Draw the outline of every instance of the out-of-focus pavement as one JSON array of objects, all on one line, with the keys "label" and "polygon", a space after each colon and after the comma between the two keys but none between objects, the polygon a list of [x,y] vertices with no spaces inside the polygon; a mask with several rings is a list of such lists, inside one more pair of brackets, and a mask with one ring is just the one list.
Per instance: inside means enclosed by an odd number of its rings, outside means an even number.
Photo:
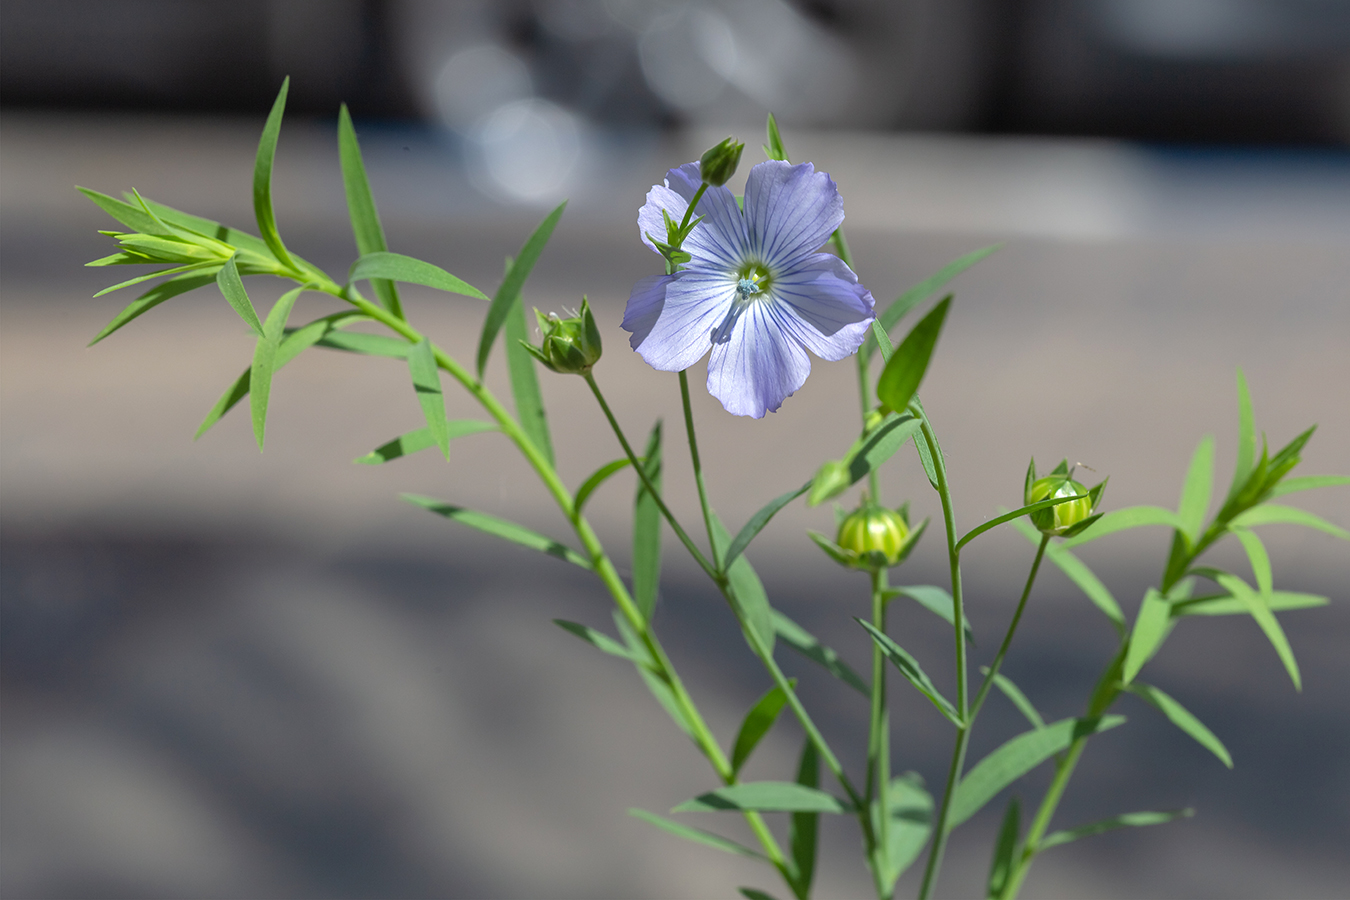
[{"label": "out-of-focus pavement", "polygon": [[[110,276],[79,265],[109,252],[104,219],[71,186],[144,195],[245,227],[258,121],[7,116],[0,127],[0,526],[3,530],[2,881],[4,896],[727,896],[736,884],[772,885],[752,864],[677,841],[624,815],[630,805],[661,811],[713,785],[711,776],[626,669],[553,627],[551,617],[606,624],[605,596],[583,574],[466,532],[395,500],[398,491],[427,493],[566,535],[537,485],[491,434],[456,441],[449,466],[427,453],[380,468],[349,461],[419,422],[401,365],[315,350],[288,366],[274,384],[267,451],[259,456],[240,410],[193,444],[195,425],[251,356],[250,336],[218,295],[205,289],[160,308],[92,350],[83,346],[134,294],[88,299]],[[1085,463],[1111,479],[1107,505],[1173,504],[1193,446],[1206,432],[1218,436],[1220,485],[1232,467],[1235,367],[1247,372],[1259,425],[1277,445],[1317,421],[1302,473],[1350,472],[1350,161],[1344,154],[1184,152],[1092,142],[789,134],[789,148],[839,181],[859,275],[882,302],[961,253],[1000,240],[1007,246],[953,283],[957,298],[923,394],[949,458],[963,528],[1018,502],[1027,457]],[[1278,526],[1266,532],[1280,586],[1332,595],[1333,607],[1282,617],[1305,672],[1297,695],[1255,625],[1242,619],[1185,622],[1145,676],[1182,700],[1226,741],[1238,764],[1231,773],[1142,705],[1122,704],[1132,723],[1094,742],[1057,822],[1067,826],[1134,809],[1198,806],[1195,820],[1077,843],[1039,860],[1028,896],[1343,896],[1350,891],[1350,781],[1345,546],[1328,537]],[[678,514],[696,522],[674,378],[644,367],[617,326],[629,286],[657,263],[635,238],[634,215],[649,184],[718,136],[612,141],[578,190],[525,295],[543,310],[575,306],[586,292],[600,315],[608,352],[596,373],[632,436],[666,418],[668,493]],[[426,258],[488,290],[543,210],[503,209],[474,193],[435,138],[413,131],[369,129],[361,134],[392,249]],[[819,363],[803,390],[762,422],[731,418],[700,389],[694,397],[711,489],[732,526],[848,446],[858,413],[851,365]],[[766,686],[724,611],[671,541],[659,627],[719,734],[729,741],[742,712]],[[830,512],[790,507],[751,550],[776,604],[853,659],[864,658],[862,578],[833,570],[802,529],[829,530]],[[1112,646],[1110,627],[1056,572],[1043,577],[1007,671],[1052,716],[1073,715]],[[330,124],[286,123],[275,178],[280,229],[296,251],[338,274],[353,258]],[[1031,556],[1021,537],[999,528],[969,554],[971,613],[985,662]],[[619,453],[579,380],[544,377],[562,472],[572,484]],[[1157,530],[1121,535],[1083,550],[1131,614],[1167,549]],[[897,688],[895,765],[939,780],[950,740],[941,718]],[[462,358],[471,357],[483,308],[462,297],[407,290],[411,318]],[[854,764],[866,710],[825,676],[785,658]],[[976,894],[1001,806],[993,805],[954,837],[942,894]],[[849,822],[827,825],[820,897],[866,895]],[[901,610],[894,633],[935,673],[947,674],[948,637],[925,615]],[[622,562],[632,480],[615,479],[590,505],[599,531]],[[888,500],[911,496],[921,517],[939,509],[908,452],[884,473]],[[800,737],[785,721],[758,752],[753,776],[784,777]],[[941,584],[940,537],[934,531],[897,580]],[[992,704],[972,760],[1017,731],[1016,715]],[[1345,489],[1293,500],[1346,526]],[[1040,796],[1041,772],[1016,788],[1025,801]],[[464,398],[448,390],[451,415],[473,415]],[[255,302],[280,293],[256,279]],[[498,357],[488,381],[505,389]]]}]

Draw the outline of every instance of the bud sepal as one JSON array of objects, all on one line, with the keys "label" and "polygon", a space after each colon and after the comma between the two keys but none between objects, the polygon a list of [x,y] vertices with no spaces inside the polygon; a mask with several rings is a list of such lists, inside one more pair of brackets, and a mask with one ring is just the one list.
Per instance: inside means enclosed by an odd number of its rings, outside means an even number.
[{"label": "bud sepal", "polygon": [[911,528],[908,521],[907,504],[896,510],[881,507],[865,500],[861,506],[841,519],[835,541],[817,532],[807,532],[812,540],[835,561],[847,567],[870,571],[878,571],[896,566],[905,561],[926,528],[928,519]]},{"label": "bud sepal", "polygon": [[562,374],[586,375],[600,358],[602,353],[601,337],[587,299],[584,298],[578,315],[563,319],[552,313],[546,316],[536,309],[535,314],[542,337],[541,345],[537,347],[522,340],[522,345],[541,363],[552,371]]},{"label": "bud sepal", "polygon": [[1034,457],[1029,464],[1024,485],[1024,506],[1047,500],[1067,497],[1076,498],[1031,513],[1030,518],[1033,525],[1044,534],[1049,536],[1072,537],[1082,533],[1102,516],[1095,512],[1101,501],[1108,478],[1090,489],[1072,478],[1073,473],[1065,459],[1047,476],[1037,478]]}]

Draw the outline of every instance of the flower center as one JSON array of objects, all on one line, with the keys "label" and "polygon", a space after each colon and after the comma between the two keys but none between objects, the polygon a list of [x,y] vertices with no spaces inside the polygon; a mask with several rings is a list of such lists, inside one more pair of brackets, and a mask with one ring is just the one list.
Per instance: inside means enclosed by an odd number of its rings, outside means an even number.
[{"label": "flower center", "polygon": [[752,296],[767,290],[772,280],[769,272],[761,263],[752,263],[741,269],[738,274],[737,292],[742,300],[749,300]]}]

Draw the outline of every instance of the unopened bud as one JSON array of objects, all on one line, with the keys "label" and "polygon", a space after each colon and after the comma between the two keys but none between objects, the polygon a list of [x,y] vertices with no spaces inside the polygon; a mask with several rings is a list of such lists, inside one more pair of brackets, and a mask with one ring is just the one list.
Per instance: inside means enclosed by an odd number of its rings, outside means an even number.
[{"label": "unopened bud", "polygon": [[536,316],[543,338],[540,347],[524,344],[532,355],[552,371],[565,374],[587,374],[600,357],[602,352],[601,339],[587,300],[583,300],[578,316],[563,319],[554,314],[545,316],[536,310]]},{"label": "unopened bud", "polygon": [[700,159],[700,174],[703,181],[712,186],[722,186],[733,176],[737,168],[745,144],[728,137],[704,153]]},{"label": "unopened bud", "polygon": [[1044,534],[1061,536],[1093,515],[1094,499],[1082,484],[1064,475],[1051,475],[1033,481],[1026,493],[1025,500],[1028,505],[1044,500],[1081,495],[1080,499],[1072,500],[1030,513],[1031,522]]},{"label": "unopened bud", "polygon": [[896,565],[903,557],[909,543],[910,529],[900,514],[895,511],[866,503],[844,519],[839,528],[836,543],[843,550],[857,557],[855,566],[861,568],[882,568]]}]

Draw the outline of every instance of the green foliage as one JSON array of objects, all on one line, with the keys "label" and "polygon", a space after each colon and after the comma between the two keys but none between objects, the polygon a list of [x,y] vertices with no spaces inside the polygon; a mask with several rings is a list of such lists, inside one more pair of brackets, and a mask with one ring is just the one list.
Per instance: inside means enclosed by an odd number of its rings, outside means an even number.
[{"label": "green foliage", "polygon": [[[437,446],[435,438],[429,428],[424,427],[399,436],[381,445],[369,453],[354,460],[354,463],[366,465],[378,465]],[[495,424],[481,420],[465,419],[447,420],[447,436],[450,440],[471,434],[500,430]]]},{"label": "green foliage", "polygon": [[697,828],[639,809],[629,809],[628,814],[647,822],[673,835],[730,853],[753,858],[766,859],[763,855],[734,841],[711,832]]},{"label": "green foliage", "polygon": [[731,543],[722,562],[724,570],[734,563],[774,515],[789,503],[805,493],[813,484],[809,481],[800,487],[782,494],[757,511],[739,532]]},{"label": "green foliage", "polygon": [[[731,760],[733,775],[739,774],[740,770],[763,738],[772,727],[787,702],[787,696],[780,686],[774,686],[754,704],[743,720],[733,745]],[[790,684],[795,687],[796,679],[791,679]]]},{"label": "green foliage", "polygon": [[269,313],[263,326],[262,335],[258,338],[250,371],[250,407],[254,435],[260,451],[263,449],[264,438],[271,384],[286,326],[297,298],[307,288],[303,286],[289,291],[278,299]]},{"label": "green foliage", "polygon": [[611,476],[631,464],[628,458],[624,457],[610,462],[599,468],[586,479],[578,489],[574,497],[574,509],[580,514],[591,494]]},{"label": "green foliage", "polygon": [[964,724],[959,712],[937,689],[915,659],[888,636],[864,619],[855,619],[868,633],[902,675],[922,694],[956,727],[961,728]]},{"label": "green foliage", "polygon": [[1204,724],[1177,701],[1156,687],[1135,683],[1126,687],[1130,692],[1138,696],[1160,711],[1168,720],[1211,752],[1229,768],[1233,768],[1233,763],[1230,753],[1223,744]]},{"label": "green foliage", "polygon": [[[792,812],[789,818],[790,885],[798,897],[809,897],[815,873],[818,850],[819,811]],[[809,738],[804,741],[799,760],[796,783],[808,789],[819,789],[819,754],[813,742]]]},{"label": "green foliage", "polygon": [[[345,193],[357,251],[361,255],[388,250],[384,232],[370,186],[356,135],[346,103],[340,106],[338,122],[338,146]],[[395,317],[404,318],[396,285],[392,280],[377,278],[371,280],[371,286],[378,300]]]},{"label": "green foliage", "polygon": [[[941,587],[929,585],[916,585],[912,586],[900,586],[889,590],[888,598],[902,596],[912,599],[921,606],[939,616],[950,625],[954,626],[954,604],[950,592]],[[973,632],[968,619],[963,615],[963,631],[967,643],[974,644]]]},{"label": "green foliage", "polygon": [[[873,335],[866,340],[859,351],[863,364],[867,363],[878,349],[879,343],[910,310],[934,294],[954,277],[1001,248],[1003,244],[995,244],[969,253],[950,263],[933,275],[905,291],[887,306],[877,317]],[[879,345],[885,351],[882,355],[888,359],[892,352],[887,347],[890,341],[886,337],[886,344]]]},{"label": "green foliage", "polygon": [[933,353],[951,302],[950,294],[934,307],[909,333],[886,364],[877,382],[877,397],[884,405],[897,412],[903,412],[908,406],[918,389]]},{"label": "green foliage", "polygon": [[794,782],[776,781],[757,781],[733,784],[702,794],[675,807],[671,812],[701,812],[735,810],[740,811],[750,810],[764,812],[809,812],[839,814],[849,813],[853,810],[846,802],[826,792]]},{"label": "green foliage", "polygon": [[[662,515],[656,499],[647,489],[642,479],[638,478],[633,517],[633,591],[634,601],[645,620],[650,620],[654,612],[658,594],[661,566]],[[660,492],[662,481],[662,422],[658,420],[651,431],[642,461],[644,473],[654,488]]]},{"label": "green foliage", "polygon": [[789,158],[786,151],[774,116],[769,112],[766,125],[767,135],[767,144],[762,146],[767,159],[774,160],[787,161]]},{"label": "green foliage", "polygon": [[1067,830],[1057,831],[1045,836],[1040,842],[1038,850],[1043,851],[1084,837],[1091,836],[1124,827],[1141,827],[1167,823],[1177,819],[1194,816],[1194,809],[1187,808],[1168,812],[1140,812],[1125,814],[1094,823]]},{"label": "green foliage", "polygon": [[1014,857],[1019,847],[1020,827],[1020,805],[1016,796],[1010,797],[994,848],[989,874],[987,879],[986,894],[987,898],[997,898],[1001,896],[1014,862]]},{"label": "green foliage", "polygon": [[[1046,726],[1043,718],[1022,690],[1014,684],[1011,680],[1001,673],[995,673],[994,678],[994,686],[999,689],[1022,714],[1034,728],[1040,729]],[[986,667],[981,667],[980,671],[987,676],[990,670]]]},{"label": "green foliage", "polygon": [[562,215],[567,205],[565,201],[557,207],[544,219],[527,240],[508,268],[503,280],[492,300],[480,334],[476,359],[476,368],[479,379],[483,377],[491,349],[497,335],[505,323],[514,305],[521,305],[521,295],[524,285]]},{"label": "green foliage", "polygon": [[[730,598],[738,618],[746,632],[748,638],[753,638],[752,649],[756,641],[763,651],[772,655],[776,631],[773,619],[773,611],[762,583],[754,568],[742,553],[726,569]],[[715,557],[722,559],[732,539],[714,512],[711,516],[711,523]]]},{"label": "green foliage", "polygon": [[406,493],[399,496],[406,501],[422,507],[436,514],[484,532],[553,556],[588,570],[592,568],[591,562],[583,556],[570,548],[552,539],[517,524],[488,514],[449,504],[427,497]]},{"label": "green foliage", "polygon": [[430,341],[424,338],[413,345],[408,356],[408,364],[413,386],[426,421],[428,432],[445,457],[449,459],[449,431],[439,370]]},{"label": "green foliage", "polygon": [[826,669],[829,673],[864,695],[869,695],[870,691],[865,681],[839,657],[833,649],[819,642],[816,638],[795,622],[778,610],[772,610],[771,616],[776,635],[787,645],[802,655]]},{"label": "green foliage", "polygon": [[255,162],[253,185],[253,199],[255,215],[260,235],[276,259],[285,267],[294,271],[298,268],[290,256],[277,230],[271,195],[271,179],[275,154],[289,86],[289,76],[283,83],[265,124],[260,140]]}]

